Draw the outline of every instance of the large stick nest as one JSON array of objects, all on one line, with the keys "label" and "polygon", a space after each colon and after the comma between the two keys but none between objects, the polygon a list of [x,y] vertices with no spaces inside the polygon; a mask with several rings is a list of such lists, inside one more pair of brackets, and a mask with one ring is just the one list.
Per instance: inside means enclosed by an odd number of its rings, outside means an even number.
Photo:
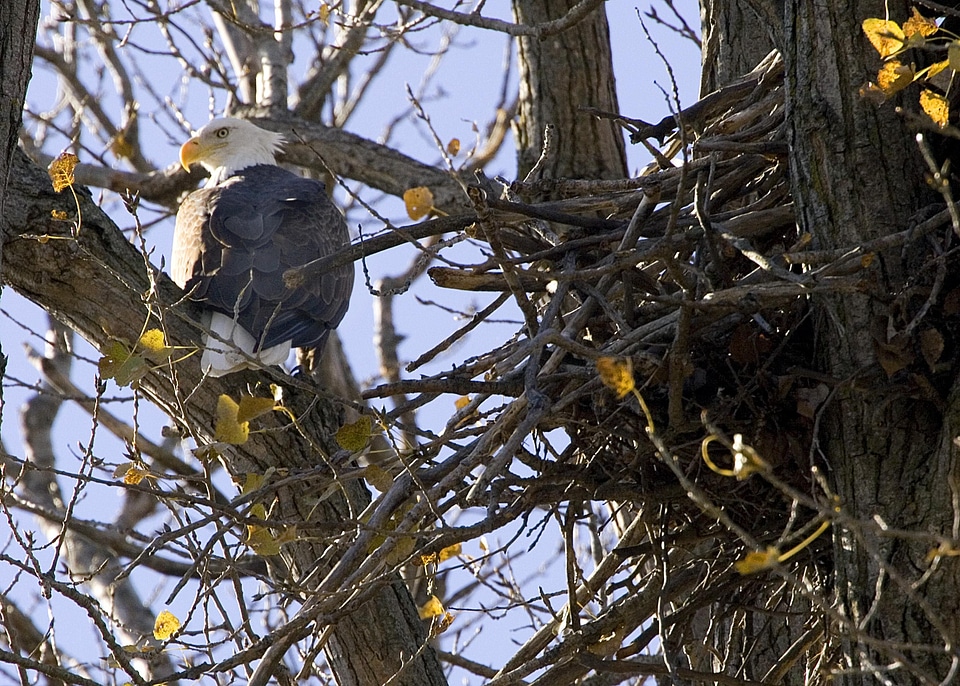
[{"label": "large stick nest", "polygon": [[[648,146],[657,159],[636,178],[617,181],[530,180],[506,186],[501,198],[475,187],[470,191],[478,219],[466,231],[485,246],[486,262],[467,267],[437,266],[428,273],[439,287],[502,293],[467,325],[408,367],[410,372],[472,331],[510,300],[518,306],[525,323],[513,337],[441,374],[370,390],[366,397],[382,397],[398,390],[414,395],[389,417],[397,422],[441,393],[471,394],[440,436],[421,436],[416,456],[429,466],[418,478],[429,499],[440,506],[483,507],[490,515],[481,527],[458,536],[482,533],[540,508],[568,507],[586,501],[613,501],[644,519],[646,528],[623,536],[613,556],[635,560],[633,583],[661,591],[655,570],[669,557],[674,587],[664,592],[676,608],[673,641],[688,648],[704,639],[693,624],[698,610],[725,600],[715,619],[731,618],[741,608],[771,613],[768,627],[740,625],[745,643],[777,622],[776,612],[797,612],[798,602],[835,616],[824,581],[826,535],[794,557],[805,584],[738,575],[733,567],[752,548],[785,550],[810,534],[832,511],[827,484],[817,482],[819,459],[816,443],[822,411],[838,382],[816,372],[811,299],[864,288],[877,251],[898,247],[930,256],[924,241],[933,229],[950,230],[947,211],[929,212],[905,231],[841,251],[818,250],[814,240],[798,231],[790,192],[781,60],[773,53],[752,73],[655,126],[620,118],[635,142]],[[949,352],[916,338],[898,342],[877,338],[883,375],[911,374],[922,382]],[[601,380],[596,364],[602,357],[630,361],[638,393],[619,398]],[[908,303],[917,321],[938,316],[930,304],[950,285],[927,268],[919,303]],[[819,632],[804,639],[815,660],[830,660]],[[512,669],[536,653],[534,639],[507,666]],[[434,543],[439,547],[459,537],[450,531]],[[594,581],[594,590],[608,580],[612,572]],[[745,478],[756,468],[765,478]]]},{"label": "large stick nest", "polygon": [[[470,331],[507,301],[517,302],[526,322],[520,333],[486,353],[439,375],[402,384],[403,390],[423,393],[393,413],[398,418],[443,391],[475,395],[451,420],[443,437],[420,447],[425,457],[469,439],[462,464],[486,468],[469,490],[469,503],[480,504],[522,481],[508,471],[515,458],[538,472],[536,499],[555,503],[574,484],[581,499],[687,501],[648,437],[648,422],[633,395],[619,400],[601,381],[594,364],[604,356],[631,361],[638,389],[648,405],[657,431],[689,473],[712,490],[722,505],[735,503],[746,527],[760,536],[782,530],[783,503],[772,503],[779,516],[771,520],[753,485],[710,474],[700,457],[701,439],[713,428],[730,437],[738,433],[774,466],[806,458],[816,408],[826,388],[809,369],[808,346],[796,344],[806,325],[806,300],[812,293],[857,287],[857,278],[832,259],[828,267],[805,272],[787,260],[807,245],[795,226],[785,156],[782,63],[773,55],[744,79],[654,126],[623,120],[634,141],[646,144],[658,158],[638,178],[616,181],[537,180],[512,184],[499,200],[476,188],[470,190],[479,218],[466,232],[489,245],[488,261],[471,267],[434,267],[428,273],[439,287],[502,292],[502,296],[469,323]],[[528,439],[550,429],[563,429],[571,441],[547,462],[532,453]],[[464,334],[457,332],[407,369],[411,370]],[[715,444],[717,464],[730,462],[721,442]],[[663,141],[658,151],[646,141],[658,138]],[[499,395],[508,399],[486,410]]]}]

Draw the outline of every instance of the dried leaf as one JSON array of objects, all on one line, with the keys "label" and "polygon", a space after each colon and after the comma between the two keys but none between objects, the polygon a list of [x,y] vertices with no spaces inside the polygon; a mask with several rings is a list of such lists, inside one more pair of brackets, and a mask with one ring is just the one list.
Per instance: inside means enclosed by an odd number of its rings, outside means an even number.
[{"label": "dried leaf", "polygon": [[253,419],[269,413],[273,411],[275,407],[275,403],[273,398],[246,396],[242,396],[240,400],[237,416],[237,422],[248,422]]},{"label": "dried leaf", "polygon": [[365,415],[361,415],[355,422],[341,426],[335,434],[335,439],[340,447],[351,452],[357,452],[365,448],[368,444],[371,436],[372,424],[371,416]]},{"label": "dried leaf", "polygon": [[920,345],[921,353],[930,370],[933,371],[936,364],[940,359],[944,349],[944,338],[936,328],[928,328],[921,332],[920,337]]},{"label": "dried leaf", "polygon": [[263,557],[279,555],[281,548],[280,541],[275,537],[268,528],[260,525],[248,525],[246,544],[253,550],[256,555]]},{"label": "dried leaf", "polygon": [[439,561],[442,562],[460,555],[462,551],[462,543],[457,543],[442,549],[439,553]]},{"label": "dried leaf", "polygon": [[907,65],[903,64],[897,60],[890,60],[883,65],[877,75],[877,83],[887,97],[904,89],[912,83],[915,75],[915,71],[912,65]]},{"label": "dried leaf", "polygon": [[429,188],[422,186],[409,189],[403,193],[403,198],[408,215],[412,220],[416,221],[427,215],[433,210],[434,200],[433,195]]},{"label": "dried leaf", "polygon": [[249,439],[249,423],[238,421],[239,406],[229,395],[223,394],[219,396],[216,414],[217,418],[214,437],[216,441],[236,445],[244,444]]},{"label": "dried leaf", "polygon": [[455,402],[455,407],[458,411],[463,409],[468,406],[471,400],[469,396],[460,396]]},{"label": "dried leaf", "polygon": [[98,369],[102,378],[107,379],[113,378],[119,387],[132,385],[150,371],[150,364],[140,356],[131,354],[120,341],[111,341],[110,345],[98,362]]},{"label": "dried leaf", "polygon": [[138,341],[137,348],[144,350],[148,358],[157,363],[161,362],[171,356],[175,350],[174,348],[166,345],[163,332],[158,329],[151,329],[142,334]]},{"label": "dried leaf", "polygon": [[394,482],[393,477],[385,470],[377,465],[371,464],[364,468],[364,478],[381,493],[388,491]]},{"label": "dried leaf", "polygon": [[418,608],[418,612],[421,619],[430,619],[444,614],[445,610],[440,600],[436,596],[432,595],[425,603]]},{"label": "dried leaf", "polygon": [[768,546],[764,551],[751,551],[741,560],[735,563],[736,570],[742,575],[747,575],[756,573],[773,567],[779,561],[779,553],[778,549],[772,546]]},{"label": "dried leaf", "polygon": [[943,313],[947,316],[953,316],[960,315],[960,287],[957,287],[948,292],[944,298],[943,303]]},{"label": "dried leaf", "polygon": [[170,638],[180,629],[180,622],[178,618],[167,610],[162,610],[156,618],[153,633],[155,638],[162,641]]},{"label": "dried leaf", "polygon": [[[268,527],[257,524],[251,524],[247,526],[247,537],[245,542],[258,556],[269,556],[278,555],[280,551],[280,541],[273,534]],[[267,519],[266,507],[261,503],[256,503],[250,509],[249,516],[261,519]]]},{"label": "dried leaf", "polygon": [[73,185],[75,180],[74,173],[75,168],[79,162],[79,158],[75,154],[67,152],[62,152],[59,156],[52,161],[48,168],[48,174],[52,182],[54,190],[59,193],[66,188]]},{"label": "dried leaf", "polygon": [[633,375],[632,359],[628,358],[601,357],[597,360],[596,367],[602,383],[607,387],[614,391],[618,399],[622,398],[634,390],[635,386]]},{"label": "dried leaf", "polygon": [[446,147],[447,153],[452,156],[455,156],[459,153],[461,144],[460,140],[457,138],[452,138],[448,143]]},{"label": "dried leaf", "polygon": [[422,566],[433,564],[438,564],[449,559],[457,556],[461,554],[462,545],[459,543],[446,547],[439,552],[420,556],[415,560],[415,564]]},{"label": "dried leaf", "polygon": [[123,477],[123,482],[128,485],[136,485],[142,482],[150,473],[138,467],[132,467],[127,470]]},{"label": "dried leaf", "polygon": [[928,89],[923,89],[920,95],[919,101],[922,109],[940,128],[946,127],[949,119],[949,103],[946,98]]},{"label": "dried leaf", "polygon": [[925,69],[923,75],[926,80],[930,80],[932,79],[950,66],[949,58],[931,65]]},{"label": "dried leaf", "polygon": [[388,565],[395,566],[402,564],[411,556],[416,546],[416,542],[412,536],[400,536],[396,542],[396,544],[385,557],[385,560]]},{"label": "dried leaf", "polygon": [[449,612],[445,612],[439,621],[434,622],[430,632],[431,637],[434,638],[446,631],[452,624],[455,616]]},{"label": "dried leaf", "polygon": [[929,551],[927,555],[927,562],[932,563],[938,559],[944,557],[956,557],[960,556],[960,551],[947,542],[943,542],[936,548]]},{"label": "dried leaf", "polygon": [[904,33],[896,22],[875,18],[867,18],[862,23],[862,29],[873,46],[879,53],[881,58],[886,58],[896,53],[904,47],[905,37]]},{"label": "dried leaf", "polygon": [[325,3],[321,3],[318,12],[318,17],[322,24],[326,27],[329,23],[329,18],[331,13],[331,9],[328,3],[323,2]]},{"label": "dried leaf", "polygon": [[243,485],[241,488],[241,495],[246,495],[255,491],[261,488],[266,480],[266,476],[264,474],[252,473],[246,473],[245,476]]},{"label": "dried leaf", "polygon": [[915,356],[911,348],[909,337],[900,335],[888,342],[875,340],[875,352],[878,362],[888,376],[891,377],[914,362]]},{"label": "dried leaf", "polygon": [[956,71],[960,71],[960,40],[953,40],[948,46],[947,54],[948,58],[947,60],[950,68]]},{"label": "dried leaf", "polygon": [[134,147],[125,136],[123,132],[121,132],[112,140],[110,147],[112,153],[119,158],[130,158],[134,155],[135,151]]},{"label": "dried leaf", "polygon": [[796,391],[797,403],[797,413],[801,416],[811,420],[815,419],[817,410],[829,395],[830,391],[826,384],[821,383],[812,388],[801,388]]},{"label": "dried leaf", "polygon": [[[912,9],[912,16],[903,24],[903,33],[906,38],[917,37],[924,38],[937,32],[940,29],[934,20],[922,16],[914,6]],[[913,45],[914,41],[909,41]]]},{"label": "dried leaf", "polygon": [[873,83],[868,83],[865,85],[860,87],[858,93],[860,97],[873,104],[878,106],[886,102],[887,97],[883,90]]},{"label": "dried leaf", "polygon": [[[51,210],[51,216],[54,220],[59,221],[66,221],[69,217],[68,213],[62,210]],[[45,240],[41,242],[46,242]]]}]

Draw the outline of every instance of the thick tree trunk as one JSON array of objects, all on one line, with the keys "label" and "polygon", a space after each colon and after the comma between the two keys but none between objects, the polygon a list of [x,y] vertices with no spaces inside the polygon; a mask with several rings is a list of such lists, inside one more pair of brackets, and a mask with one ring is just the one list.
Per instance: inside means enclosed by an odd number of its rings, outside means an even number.
[{"label": "thick tree trunk", "polygon": [[780,17],[763,12],[762,7],[768,6],[773,11],[772,3],[766,5],[745,0],[701,0],[702,54],[702,68],[700,94],[703,97],[749,72],[778,44],[782,33]]},{"label": "thick tree trunk", "polygon": [[[541,37],[525,36],[518,39],[518,57],[520,72],[520,93],[517,123],[514,127],[518,151],[518,178],[523,179],[537,163],[543,151],[545,126],[555,127],[553,147],[537,174],[538,178],[569,178],[602,179],[622,178],[626,175],[625,146],[621,129],[611,119],[600,119],[583,111],[586,106],[607,112],[618,112],[607,20],[602,5],[580,22],[562,33]],[[534,25],[563,17],[577,0],[513,0],[516,23]]]},{"label": "thick tree trunk", "polygon": [[[5,220],[6,191],[11,165],[17,146],[26,91],[31,75],[32,56],[39,16],[40,0],[26,0],[26,2],[7,2],[0,4],[0,235],[3,235],[3,227]],[[0,344],[0,379],[4,373],[6,359]],[[2,277],[2,264],[3,246],[0,240],[0,277]]]},{"label": "thick tree trunk", "polygon": [[[957,537],[958,454],[953,440],[960,430],[960,391],[954,383],[941,400],[917,392],[916,383],[927,383],[925,370],[889,376],[878,363],[877,350],[914,350],[916,329],[911,336],[907,325],[919,307],[905,296],[914,288],[924,299],[931,290],[927,276],[936,265],[929,254],[897,250],[880,255],[869,271],[870,289],[811,299],[816,324],[815,352],[822,370],[838,384],[812,441],[848,523],[834,523],[833,587],[818,591],[825,599],[835,592],[837,607],[850,623],[829,622],[841,648],[834,684],[945,683],[958,665],[957,639],[960,634],[960,575],[955,564],[944,562],[930,569],[931,540],[892,535],[889,530]],[[705,46],[704,84],[711,89],[730,80],[737,69],[747,69],[766,47],[742,37],[773,36],[783,54],[785,68],[787,136],[793,195],[799,229],[812,235],[818,249],[855,246],[915,225],[914,214],[931,199],[913,133],[892,102],[879,107],[859,97],[858,88],[879,68],[879,60],[859,27],[864,18],[888,16],[901,23],[909,16],[906,3],[785,3],[784,20],[754,10],[775,7],[775,3],[749,2],[718,3],[704,0]],[[900,104],[916,110],[916,92],[909,89]],[[788,683],[805,683],[809,676],[791,673]],[[749,27],[761,14],[763,30]]]},{"label": "thick tree trunk", "polygon": [[[837,396],[829,408],[826,429],[819,438],[842,508],[865,525],[862,536],[846,527],[835,527],[836,584],[843,610],[855,626],[843,654],[851,674],[840,679],[841,684],[877,683],[878,671],[899,662],[892,680],[899,683],[941,682],[958,656],[957,631],[960,627],[960,586],[955,564],[941,565],[920,590],[930,606],[909,597],[909,588],[927,568],[930,543],[880,535],[875,523],[902,530],[955,536],[957,456],[952,440],[957,430],[957,391],[950,392],[945,411],[912,395],[905,380],[888,379],[878,364],[876,349],[894,342],[890,333],[904,330],[913,312],[897,313],[897,300],[916,278],[919,264],[909,264],[899,252],[882,255],[871,292],[815,300],[819,326],[819,350],[825,369],[840,383]],[[896,113],[892,102],[878,108],[858,96],[858,89],[880,65],[859,27],[864,18],[886,16],[902,23],[909,15],[906,4],[874,1],[816,6],[806,3],[788,3],[785,38],[788,138],[795,201],[800,228],[811,233],[822,248],[856,245],[908,227],[925,194],[923,171],[913,133]]]}]

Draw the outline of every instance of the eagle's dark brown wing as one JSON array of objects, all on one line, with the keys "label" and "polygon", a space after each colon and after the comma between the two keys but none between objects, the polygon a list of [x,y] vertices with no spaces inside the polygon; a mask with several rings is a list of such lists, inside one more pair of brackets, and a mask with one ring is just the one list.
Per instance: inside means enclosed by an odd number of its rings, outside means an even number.
[{"label": "eagle's dark brown wing", "polygon": [[303,265],[334,252],[349,242],[348,230],[341,214],[329,200],[320,181],[302,178],[277,166],[259,165],[242,170],[219,185],[194,191],[183,202],[177,216],[172,262],[172,278],[207,308],[232,316],[256,339],[261,350],[289,340],[296,347],[321,347],[329,332],[339,324],[347,309],[354,279],[353,265],[342,266],[294,289],[285,287],[282,276],[285,270]]}]

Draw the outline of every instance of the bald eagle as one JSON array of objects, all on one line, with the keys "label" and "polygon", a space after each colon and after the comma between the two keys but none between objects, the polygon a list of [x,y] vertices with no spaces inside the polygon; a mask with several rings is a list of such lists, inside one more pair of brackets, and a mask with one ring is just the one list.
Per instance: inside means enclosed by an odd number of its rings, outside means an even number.
[{"label": "bald eagle", "polygon": [[180,148],[180,162],[185,169],[198,162],[211,173],[206,185],[186,196],[177,214],[172,255],[172,278],[205,309],[204,322],[211,334],[205,334],[201,368],[212,377],[247,368],[283,364],[292,346],[322,348],[330,331],[340,323],[347,309],[354,276],[352,264],[337,268],[292,290],[283,283],[283,272],[330,254],[350,241],[344,217],[328,198],[323,183],[299,176],[278,166],[275,158],[283,143],[283,137],[236,118],[215,118]]}]

